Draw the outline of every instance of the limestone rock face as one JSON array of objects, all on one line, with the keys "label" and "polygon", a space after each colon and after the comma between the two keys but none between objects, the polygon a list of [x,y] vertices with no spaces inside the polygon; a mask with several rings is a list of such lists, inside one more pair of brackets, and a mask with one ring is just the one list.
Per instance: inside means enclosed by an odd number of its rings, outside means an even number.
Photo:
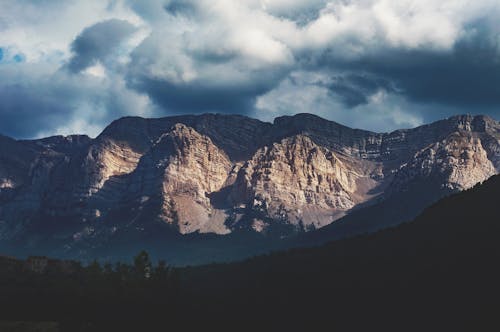
[{"label": "limestone rock face", "polygon": [[[195,231],[206,232],[225,233],[229,232],[224,225],[225,217],[224,211],[218,210],[211,205],[209,195],[223,188],[233,165],[224,152],[216,147],[209,138],[182,124],[175,124],[171,131],[159,137],[149,152],[145,155],[142,163],[136,172],[141,179],[140,183],[151,182],[157,184],[156,187],[142,193],[142,197],[159,194],[162,202],[160,216],[165,222],[175,224],[181,233],[190,233]],[[156,178],[148,179],[147,173],[154,169]]]},{"label": "limestone rock face", "polygon": [[412,129],[398,130],[391,133],[376,133],[354,129],[308,114],[281,117],[270,123],[234,115],[205,114],[151,119],[128,117],[114,121],[95,140],[85,136],[51,137],[39,140],[19,141],[0,135],[0,240],[39,238],[40,229],[71,247],[78,243],[102,243],[117,233],[150,234],[160,226],[176,234],[203,233],[227,234],[239,230],[265,233],[276,225],[286,225],[288,230],[301,231],[323,227],[353,210],[377,200],[415,190],[413,184],[422,184],[414,196],[416,201],[425,191],[433,191],[434,196],[468,188],[500,171],[500,123],[485,116],[457,116]]},{"label": "limestone rock face", "polygon": [[264,209],[271,218],[286,220],[295,225],[312,226],[316,228],[329,223],[338,218],[341,213],[350,209],[362,200],[356,193],[358,189],[357,183],[367,177],[358,166],[349,159],[317,145],[309,137],[302,135],[296,135],[260,149],[239,171],[237,182],[233,190],[233,197],[237,203],[248,205],[255,209]]},{"label": "limestone rock face", "polygon": [[428,178],[438,181],[441,187],[453,190],[462,190],[467,189],[487,179],[493,175],[497,174],[497,170],[493,164],[488,158],[488,153],[482,146],[481,138],[466,132],[455,132],[442,141],[431,145],[415,154],[409,163],[404,165],[398,173],[391,189],[396,192],[404,189],[405,182]]},{"label": "limestone rock face", "polygon": [[106,182],[110,181],[114,177],[118,177],[126,174],[130,174],[137,166],[142,155],[127,145],[108,140],[103,140],[96,145],[90,147],[86,154],[83,158],[80,170],[81,177],[80,179],[81,183],[78,186],[82,196],[91,196],[97,194],[106,195],[99,192],[103,187]]}]

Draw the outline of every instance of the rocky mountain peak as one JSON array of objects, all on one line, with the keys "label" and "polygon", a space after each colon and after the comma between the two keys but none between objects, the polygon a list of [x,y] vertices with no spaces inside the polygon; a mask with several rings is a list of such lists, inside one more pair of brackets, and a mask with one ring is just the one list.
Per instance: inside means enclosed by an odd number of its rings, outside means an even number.
[{"label": "rocky mountain peak", "polygon": [[182,123],[176,123],[173,127],[172,125],[171,132],[173,132],[178,133],[182,135],[183,134],[194,134],[199,136],[199,134],[193,129]]},{"label": "rocky mountain peak", "polygon": [[[209,231],[217,233],[226,233],[227,229],[224,225],[225,215],[224,211],[217,211],[212,205],[209,197],[211,193],[216,192],[222,189],[232,168],[232,164],[225,152],[214,145],[210,138],[199,133],[193,128],[181,123],[175,123],[169,131],[159,137],[148,153],[144,155],[131,180],[135,187],[140,188],[139,197],[160,197],[161,207],[158,217],[165,222],[176,226],[179,231],[184,234],[196,231]],[[144,187],[145,182],[149,185]]]},{"label": "rocky mountain peak", "polygon": [[495,121],[489,117],[482,115],[473,116],[471,115],[458,115],[448,119],[452,124],[454,126],[459,130],[481,132],[485,132],[489,124],[493,124]]},{"label": "rocky mountain peak", "polygon": [[224,234],[240,229],[265,233],[276,225],[284,225],[295,230],[308,230],[322,227],[360,207],[416,190],[413,183],[422,184],[412,197],[418,203],[424,190],[433,191],[433,198],[467,188],[500,171],[500,124],[489,117],[462,115],[415,128],[399,130],[389,133],[378,133],[350,128],[310,114],[280,117],[269,123],[242,116],[214,114],[203,114],[150,119],[127,117],[114,121],[95,140],[85,136],[51,137],[39,140],[19,141],[0,136],[0,237],[14,238],[26,231],[25,225],[49,222],[68,226],[54,231],[60,237],[69,236],[69,247],[84,239],[111,236],[117,230],[124,232],[142,232],[160,225],[181,234],[198,232]]},{"label": "rocky mountain peak", "polygon": [[[254,211],[256,215],[263,214],[277,220],[283,220],[292,224],[307,228],[314,228],[323,226],[338,218],[360,201],[366,199],[361,192],[375,186],[375,182],[363,173],[361,164],[345,156],[318,145],[309,137],[305,135],[296,135],[260,149],[250,160],[241,167],[232,194],[233,199],[244,206]],[[264,220],[255,219],[261,229],[265,224]]]},{"label": "rocky mountain peak", "polygon": [[28,145],[32,145],[34,148],[41,149],[51,150],[56,152],[65,153],[69,153],[87,145],[91,143],[92,139],[86,135],[71,135],[65,136],[59,135],[57,136],[53,136],[36,140],[26,140],[22,142]]},{"label": "rocky mountain peak", "polygon": [[462,190],[470,188],[477,183],[485,180],[491,176],[497,174],[496,168],[488,157],[488,153],[483,146],[481,138],[471,134],[465,130],[461,132],[455,132],[451,134],[443,140],[433,144],[416,153],[409,163],[405,164],[396,175],[396,177],[391,187],[391,191],[397,192],[403,190],[408,190],[408,185],[430,180],[435,184],[447,189],[456,190]]},{"label": "rocky mountain peak", "polygon": [[207,144],[211,144],[208,138],[198,133],[196,130],[181,123],[176,123],[171,127],[169,131],[159,136],[153,144],[152,148],[154,149],[161,145],[167,147],[167,149],[163,148],[162,152],[164,156],[168,156],[174,153],[183,153],[185,148],[189,148],[190,144],[195,144],[199,140],[204,140]]}]

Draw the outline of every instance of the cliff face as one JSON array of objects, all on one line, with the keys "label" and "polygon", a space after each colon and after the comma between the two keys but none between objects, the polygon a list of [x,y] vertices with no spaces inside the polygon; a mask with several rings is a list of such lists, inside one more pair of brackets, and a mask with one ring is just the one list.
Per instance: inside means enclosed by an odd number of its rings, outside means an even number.
[{"label": "cliff face", "polygon": [[476,133],[464,131],[466,132],[454,132],[442,141],[433,144],[416,153],[413,158],[398,171],[391,190],[397,192],[405,189],[405,184],[409,182],[413,182],[428,178],[436,181],[442,188],[446,188],[452,190],[462,190],[467,189],[498,173],[492,161],[488,159],[488,152],[483,146],[481,139]]},{"label": "cliff face", "polygon": [[173,225],[183,234],[197,231],[206,232],[225,233],[229,232],[224,223],[226,216],[224,212],[213,207],[208,194],[223,189],[232,168],[232,163],[224,152],[213,144],[211,139],[182,124],[176,124],[169,132],[161,136],[145,156],[140,166],[134,175],[134,183],[139,187],[143,184],[149,182],[153,184],[153,188],[141,188],[141,201],[147,200],[151,196],[159,196],[161,201],[160,220]]},{"label": "cliff face", "polygon": [[381,134],[353,129],[307,114],[277,118],[272,124],[240,116],[207,114],[198,116],[183,116],[158,119],[125,118],[114,121],[96,140],[83,136],[53,137],[40,140],[20,141],[0,136],[0,239],[14,239],[24,235],[33,224],[43,228],[45,222],[56,228],[52,231],[69,242],[101,236],[110,236],[122,228],[132,232],[147,231],[148,227],[161,224],[175,232],[186,234],[195,232],[225,234],[241,229],[265,233],[275,225],[285,225],[294,230],[308,230],[322,227],[369,202],[413,190],[412,184],[430,182],[437,184],[442,194],[468,188],[498,172],[500,168],[500,124],[491,118],[480,116],[457,116],[413,129]]},{"label": "cliff face", "polygon": [[376,186],[377,182],[370,179],[370,174],[353,158],[338,154],[313,142],[307,135],[296,135],[259,149],[250,160],[246,162],[240,170],[232,193],[235,202],[263,212],[271,218],[310,228],[317,228],[325,225],[339,217],[345,212],[366,199],[366,191]]},{"label": "cliff face", "polygon": [[37,152],[29,147],[26,147],[22,144],[8,137],[2,136],[0,134],[0,188],[4,190],[18,187],[24,184],[28,179],[28,175],[30,166],[36,158]]}]

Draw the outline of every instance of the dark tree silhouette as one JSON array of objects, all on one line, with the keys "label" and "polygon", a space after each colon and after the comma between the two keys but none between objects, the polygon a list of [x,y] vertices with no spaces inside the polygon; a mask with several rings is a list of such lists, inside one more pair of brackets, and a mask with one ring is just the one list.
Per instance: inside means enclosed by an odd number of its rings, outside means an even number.
[{"label": "dark tree silhouette", "polygon": [[139,252],[139,253],[134,259],[134,273],[137,279],[148,279],[151,277],[152,269],[152,264],[150,260],[149,255],[145,250],[143,250]]}]

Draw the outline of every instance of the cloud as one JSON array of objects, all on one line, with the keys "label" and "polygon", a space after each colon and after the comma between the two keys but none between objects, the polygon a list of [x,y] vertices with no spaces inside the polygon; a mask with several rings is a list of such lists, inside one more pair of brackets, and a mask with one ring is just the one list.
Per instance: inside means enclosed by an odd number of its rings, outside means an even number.
[{"label": "cloud", "polygon": [[[146,94],[170,112],[194,112],[215,111],[244,113],[253,107],[255,98],[275,87],[288,73],[294,62],[293,55],[288,47],[280,40],[278,31],[287,28],[288,23],[258,11],[242,6],[236,2],[218,2],[214,4],[207,2],[197,3],[198,9],[196,18],[182,15],[187,8],[191,8],[195,3],[184,3],[181,7],[177,1],[165,6],[165,16],[160,25],[152,28],[153,32],[132,52],[127,78],[130,86]],[[273,33],[269,33],[271,26],[276,28]],[[247,15],[253,20],[249,21]],[[191,14],[195,11],[190,9]]]},{"label": "cloud", "polygon": [[[0,5],[3,9],[0,13],[0,47],[4,56],[0,64],[0,133],[19,138],[29,138],[55,134],[85,133],[95,136],[111,121],[118,117],[126,115],[135,115],[154,116],[156,108],[147,97],[127,88],[120,66],[117,62],[123,61],[122,45],[115,47],[117,38],[122,36],[129,25],[143,29],[143,23],[133,11],[120,2],[90,1],[20,1],[4,3],[0,0]],[[71,52],[71,46],[76,40],[93,35],[84,33],[100,22],[110,22],[114,22],[108,31],[99,31],[100,35],[110,37],[107,41],[101,40],[97,53],[82,52],[78,55]],[[79,73],[73,74],[64,69],[74,56],[86,56],[105,61],[105,65],[114,64],[106,69],[99,63]],[[135,33],[123,46],[126,57],[134,43]],[[101,45],[109,41],[110,45]],[[117,20],[124,23],[115,24]],[[109,49],[109,55],[104,54]]]},{"label": "cloud", "polygon": [[97,61],[106,62],[107,58],[118,48],[123,41],[134,33],[137,29],[130,23],[124,20],[113,19],[97,23],[83,30],[81,34],[72,42],[71,47],[73,55],[68,64],[68,69],[75,73],[79,72],[95,64]]},{"label": "cloud", "polygon": [[331,78],[324,73],[295,71],[275,89],[257,99],[256,108],[252,115],[271,122],[275,117],[283,115],[292,115],[306,111],[341,123],[348,124],[352,127],[382,132],[403,128],[408,128],[418,126],[424,122],[422,111],[428,108],[413,105],[408,103],[400,96],[389,93],[383,89],[373,90],[371,94],[362,97],[365,101],[347,109],[344,104],[345,99],[332,97],[331,85],[322,84]]},{"label": "cloud", "polygon": [[[282,114],[309,112],[353,126],[383,131],[416,125],[456,113],[486,113],[500,118],[500,29],[497,22],[500,17],[500,4],[495,0],[419,0],[309,0],[116,0],[0,1],[0,76],[0,132],[20,137],[85,130],[94,135],[113,118],[124,115],[165,115],[213,111],[245,114],[269,120]],[[23,122],[22,118],[31,118],[29,123]]]},{"label": "cloud", "polygon": [[127,88],[125,82],[122,77],[114,75],[104,78],[82,73],[77,75],[71,74],[64,70],[57,70],[53,67],[22,63],[11,66],[0,66],[0,76],[4,79],[0,80],[0,112],[2,120],[0,124],[0,133],[20,138],[27,138],[58,134],[84,133],[95,136],[108,124],[116,118],[127,115],[156,116],[155,109],[148,97]]},{"label": "cloud", "polygon": [[[493,55],[486,47],[483,61],[477,62],[478,45],[496,33],[485,17],[499,17],[493,9],[499,6],[490,1],[471,2],[395,1],[375,0],[340,2],[315,1],[310,3],[299,1],[284,0],[280,1],[249,1],[236,3],[227,1],[170,2],[165,7],[167,14],[161,21],[161,26],[153,26],[153,32],[133,53],[128,79],[131,86],[148,95],[169,112],[189,112],[218,111],[254,114],[267,118],[261,112],[253,112],[261,101],[283,94],[292,99],[316,100],[297,111],[314,112],[332,104],[347,114],[354,113],[362,117],[361,109],[374,115],[382,113],[383,107],[393,110],[394,121],[383,121],[372,127],[391,129],[403,124],[401,107],[407,107],[417,113],[408,115],[407,125],[440,116],[444,112],[436,112],[440,104],[442,110],[457,112],[469,112],[465,107],[461,110],[460,105],[484,105],[478,111],[491,111],[488,107],[499,102],[496,81],[498,66]],[[310,83],[306,89],[293,89],[293,94],[286,93],[283,82],[293,81],[296,71],[321,73],[321,80]],[[321,111],[323,116],[339,119],[346,118],[351,123],[361,122],[332,112]],[[388,96],[375,105],[372,99],[382,94]],[[326,94],[320,98],[313,97],[319,91]],[[399,112],[395,111],[396,101],[400,102]],[[475,87],[469,82],[479,82]]]},{"label": "cloud", "polygon": [[[466,110],[472,108],[484,110],[500,105],[500,62],[498,29],[482,20],[464,26],[461,38],[457,40],[451,48],[445,52],[437,52],[431,49],[411,49],[391,48],[380,51],[365,54],[353,60],[341,61],[332,58],[326,55],[315,64],[317,69],[328,67],[338,71],[351,73],[332,83],[332,91],[339,91],[347,106],[355,106],[359,103],[366,103],[366,93],[380,88],[404,96],[409,100],[416,103],[435,103],[450,106],[462,107]],[[369,76],[370,82],[365,81]]]},{"label": "cloud", "polygon": [[14,49],[26,56],[26,61],[31,63],[46,62],[60,63],[68,59],[71,55],[71,43],[85,28],[97,23],[111,19],[125,20],[137,26],[141,25],[142,21],[138,15],[121,1],[91,0],[53,0],[49,1],[27,0],[12,1],[8,0],[0,0],[0,46]]},{"label": "cloud", "polygon": [[192,2],[188,1],[177,0],[173,0],[173,1],[168,2],[164,7],[165,10],[170,13],[174,15],[194,15],[196,11],[196,7]]},{"label": "cloud", "polygon": [[307,1],[295,0],[277,0],[269,1],[260,1],[261,9],[274,16],[284,18],[295,22],[300,26],[304,26],[318,18],[321,10],[327,5],[328,1],[324,0],[311,0]]},{"label": "cloud", "polygon": [[381,90],[392,93],[396,93],[397,91],[391,82],[385,78],[368,74],[361,71],[360,72],[335,74],[324,81],[317,82],[317,84],[328,88],[335,98],[339,99],[343,104],[350,108],[369,103],[370,98],[375,94]]}]

